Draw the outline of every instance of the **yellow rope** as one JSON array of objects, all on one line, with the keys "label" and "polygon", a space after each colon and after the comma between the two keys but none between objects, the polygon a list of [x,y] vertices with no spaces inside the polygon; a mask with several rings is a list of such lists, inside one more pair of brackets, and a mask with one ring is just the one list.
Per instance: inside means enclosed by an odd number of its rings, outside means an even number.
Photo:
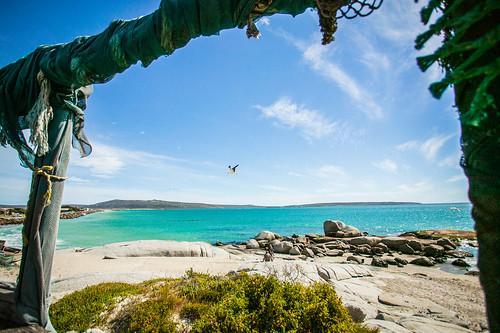
[{"label": "yellow rope", "polygon": [[40,168],[35,168],[34,172],[34,176],[42,176],[46,178],[47,180],[47,190],[45,194],[44,195],[44,207],[45,207],[49,206],[51,202],[52,192],[52,182],[53,180],[58,181],[63,181],[67,179],[67,177],[63,177],[50,174],[49,172],[53,172],[54,168],[53,166],[43,166]]}]

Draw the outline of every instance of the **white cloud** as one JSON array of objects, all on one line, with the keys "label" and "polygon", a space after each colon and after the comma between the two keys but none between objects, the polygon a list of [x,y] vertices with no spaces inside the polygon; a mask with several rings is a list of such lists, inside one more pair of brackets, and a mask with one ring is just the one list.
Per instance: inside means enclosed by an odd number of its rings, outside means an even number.
[{"label": "white cloud", "polygon": [[414,140],[410,141],[403,143],[396,146],[396,149],[402,151],[406,151],[414,149],[418,149],[419,145],[418,141]]},{"label": "white cloud", "polygon": [[377,32],[378,35],[389,41],[398,43],[404,46],[412,47],[414,43],[415,38],[420,32],[424,31],[424,27],[420,20],[419,11],[421,6],[401,1],[385,1],[382,8],[373,14],[376,21],[373,25],[373,29]]},{"label": "white cloud", "polygon": [[381,161],[375,162],[374,161],[373,165],[378,168],[384,171],[386,171],[394,174],[398,172],[399,168],[397,164],[393,161],[390,159],[387,158]]},{"label": "white cloud", "polygon": [[[185,164],[194,163],[184,160],[165,155],[154,154],[142,151],[134,150],[130,150],[94,142],[92,154],[84,158],[80,158],[73,156],[71,164],[79,168],[87,169],[92,177],[103,178],[112,178],[126,171],[140,174],[142,173],[146,174],[152,170],[160,170],[185,169],[185,173],[191,172],[186,168],[182,168],[176,164],[183,163]],[[76,151],[72,153],[76,156]]]},{"label": "white cloud", "polygon": [[430,160],[434,160],[439,151],[446,142],[454,136],[452,135],[444,136],[440,136],[432,137],[427,140],[420,145],[420,150],[426,159]]},{"label": "white cloud", "polygon": [[424,158],[430,161],[434,161],[440,150],[448,140],[455,136],[453,135],[438,135],[430,138],[422,142],[414,140],[406,142],[396,146],[396,149],[401,151],[416,150],[421,153]]},{"label": "white cloud", "polygon": [[338,177],[342,177],[346,176],[346,174],[344,170],[339,166],[333,165],[322,165],[316,172],[317,175],[324,178]]},{"label": "white cloud", "polygon": [[403,192],[408,193],[428,192],[433,186],[432,184],[427,181],[421,181],[411,184],[402,184],[397,187],[397,188]]},{"label": "white cloud", "polygon": [[93,152],[89,157],[73,159],[73,165],[80,167],[87,168],[93,176],[97,177],[106,178],[110,177],[118,172],[126,166],[125,160],[126,154],[123,154],[123,150],[104,145],[95,145],[94,143]]},{"label": "white cloud", "polygon": [[259,185],[259,188],[269,191],[280,192],[286,192],[291,191],[287,188],[281,187],[282,186],[268,185]]},{"label": "white cloud", "polygon": [[355,43],[357,47],[360,51],[360,61],[371,71],[378,76],[382,72],[386,72],[391,68],[392,64],[387,53],[380,50],[376,48],[370,40],[363,34],[356,30],[353,30],[351,34],[352,39]]},{"label": "white cloud", "polygon": [[314,71],[328,80],[332,82],[352,99],[357,107],[371,119],[381,119],[384,115],[382,108],[376,103],[374,98],[349,74],[344,71],[336,64],[327,59],[328,48],[322,45],[316,38],[309,44],[283,31],[276,33],[286,40],[302,52],[302,55],[308,66]]},{"label": "white cloud", "polygon": [[262,113],[267,118],[273,119],[280,124],[290,128],[297,128],[308,139],[312,138],[317,139],[325,137],[332,134],[336,128],[336,123],[332,122],[327,119],[317,111],[308,109],[304,106],[293,103],[289,98],[283,97],[278,100],[274,103],[266,107],[260,106],[256,106]]},{"label": "white cloud", "polygon": [[[338,88],[345,92],[348,96],[352,98],[358,107],[363,112],[371,119],[378,119],[383,117],[383,110],[374,100],[369,93],[358,84],[349,74],[344,71],[337,65],[331,61],[327,60],[326,53],[328,49],[316,42],[315,42],[302,49],[304,58],[310,67],[319,74],[336,84]],[[296,44],[294,45],[301,45],[301,43]]]}]

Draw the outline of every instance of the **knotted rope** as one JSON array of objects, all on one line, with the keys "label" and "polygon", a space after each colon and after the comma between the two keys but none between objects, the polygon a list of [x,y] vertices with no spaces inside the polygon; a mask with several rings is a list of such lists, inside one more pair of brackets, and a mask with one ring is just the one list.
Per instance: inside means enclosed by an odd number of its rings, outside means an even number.
[{"label": "knotted rope", "polygon": [[34,176],[42,176],[46,178],[47,182],[47,189],[43,197],[44,203],[44,207],[48,207],[51,203],[52,191],[52,181],[63,181],[67,179],[67,177],[63,177],[54,175],[49,172],[53,172],[54,168],[53,166],[43,166],[40,168],[35,168],[34,172]]}]

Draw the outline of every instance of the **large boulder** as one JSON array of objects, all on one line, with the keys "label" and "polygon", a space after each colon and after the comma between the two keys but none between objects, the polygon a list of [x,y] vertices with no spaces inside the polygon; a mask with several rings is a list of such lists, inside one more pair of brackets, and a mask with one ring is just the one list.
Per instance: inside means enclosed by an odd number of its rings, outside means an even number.
[{"label": "large boulder", "polygon": [[314,253],[311,249],[307,248],[305,248],[302,250],[302,254],[306,256],[307,257],[313,258],[314,257]]},{"label": "large boulder", "polygon": [[388,267],[388,263],[383,259],[379,258],[373,258],[371,264],[372,266],[381,267]]},{"label": "large boulder", "polygon": [[262,248],[267,248],[270,241],[268,240],[259,240],[257,241],[261,249]]},{"label": "large boulder", "polygon": [[372,237],[365,236],[361,237],[357,237],[353,238],[349,241],[351,243],[350,244],[358,246],[358,245],[362,245],[366,244],[372,247],[379,243],[381,240],[381,238],[379,237]]},{"label": "large boulder", "polygon": [[399,246],[399,251],[400,251],[404,254],[412,255],[415,254],[415,250],[407,243],[408,244],[403,244],[400,248]]},{"label": "large boulder", "polygon": [[398,251],[401,246],[408,243],[408,239],[401,237],[385,237],[379,242],[386,245],[389,249]]},{"label": "large boulder", "polygon": [[277,253],[288,254],[293,247],[293,243],[289,241],[283,241],[275,240],[270,242],[273,249],[273,251]]},{"label": "large boulder", "polygon": [[444,249],[442,246],[434,244],[430,244],[424,248],[424,252],[425,256],[432,257],[437,258],[435,257],[440,257],[444,255]]},{"label": "large boulder", "polygon": [[124,242],[108,244],[104,246],[90,249],[86,252],[107,257],[115,258],[122,257],[217,257],[229,257],[229,253],[222,249],[213,246],[204,242],[183,242],[163,240],[141,240],[137,241]]},{"label": "large boulder", "polygon": [[271,241],[275,239],[276,239],[276,237],[274,233],[269,231],[261,231],[261,232],[257,234],[254,238],[257,240],[266,240]]},{"label": "large boulder", "polygon": [[454,260],[451,264],[457,266],[462,267],[466,267],[464,268],[470,267],[470,263],[469,265],[465,260],[459,258],[459,259]]},{"label": "large boulder", "polygon": [[259,243],[255,239],[251,239],[246,242],[246,248],[249,249],[259,249],[260,247]]},{"label": "large boulder", "polygon": [[424,250],[424,246],[421,241],[413,239],[410,239],[408,242],[408,244],[414,251],[421,252]]},{"label": "large boulder", "polygon": [[347,257],[346,261],[349,262],[354,262],[358,264],[363,264],[364,262],[364,258],[359,257],[355,256],[350,256],[348,257]]},{"label": "large boulder", "polygon": [[411,261],[410,264],[429,267],[435,265],[435,263],[432,259],[425,257],[420,257]]},{"label": "large boulder", "polygon": [[290,249],[289,252],[290,255],[300,255],[301,253],[301,249],[297,247],[294,247]]},{"label": "large boulder", "polygon": [[437,245],[443,246],[444,248],[448,247],[452,249],[456,249],[456,246],[450,239],[446,238],[441,238],[436,241]]},{"label": "large boulder", "polygon": [[380,249],[380,252],[386,253],[390,249],[388,249],[387,245],[384,244],[380,242],[379,243],[375,245],[375,246],[371,248],[374,249]]},{"label": "large boulder", "polygon": [[366,245],[362,245],[355,248],[353,252],[357,254],[363,254],[368,255],[372,254],[372,251],[370,246],[365,244]]},{"label": "large boulder", "polygon": [[361,232],[356,228],[352,226],[347,225],[341,221],[337,221],[327,220],[324,223],[324,232],[325,236],[334,236],[334,237],[340,233],[343,233],[343,236],[348,237],[354,237],[361,236]]}]

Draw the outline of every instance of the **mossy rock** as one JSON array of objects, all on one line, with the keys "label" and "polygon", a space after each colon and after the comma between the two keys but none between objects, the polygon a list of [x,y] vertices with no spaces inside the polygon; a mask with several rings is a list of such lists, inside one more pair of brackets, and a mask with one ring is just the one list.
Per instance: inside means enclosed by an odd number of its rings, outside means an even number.
[{"label": "mossy rock", "polygon": [[354,333],[377,332],[354,323],[348,312],[339,299],[331,285],[320,283],[309,286],[281,281],[272,276],[268,277],[244,274],[219,277],[189,272],[181,279],[157,279],[134,285],[122,283],[107,283],[89,287],[69,295],[52,305],[50,314],[53,324],[58,331],[84,331],[89,328],[99,328],[114,332],[268,332],[311,332]]}]

